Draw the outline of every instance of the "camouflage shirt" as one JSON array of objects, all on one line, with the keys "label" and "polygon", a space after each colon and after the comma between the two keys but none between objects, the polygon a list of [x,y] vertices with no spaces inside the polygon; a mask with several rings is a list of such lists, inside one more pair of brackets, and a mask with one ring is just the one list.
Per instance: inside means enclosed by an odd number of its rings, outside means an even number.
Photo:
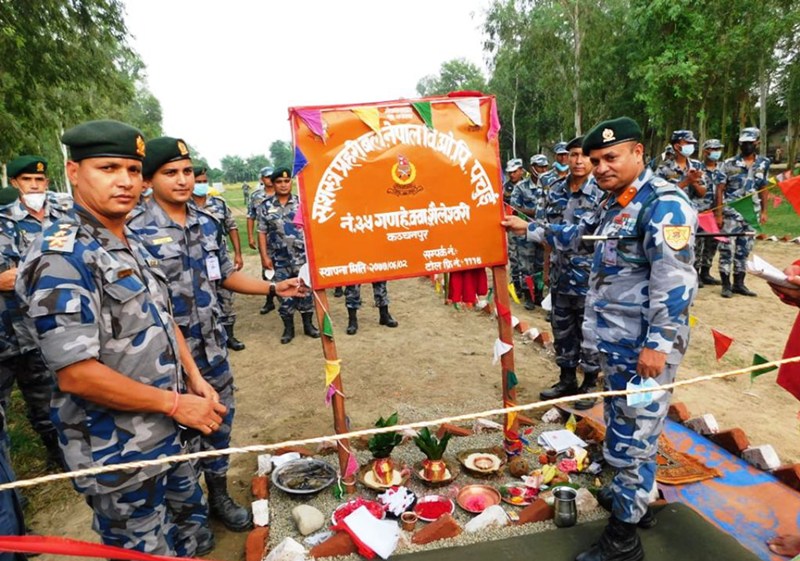
[{"label": "camouflage shirt", "polygon": [[[688,166],[686,169],[682,168],[675,159],[668,159],[663,161],[659,166],[655,174],[660,177],[677,185],[685,178],[689,169],[703,169],[703,163],[697,160],[687,158]],[[698,204],[702,204],[704,197],[699,196],[693,184],[686,187],[686,192],[691,202],[695,208],[699,208]],[[704,187],[709,188],[705,174],[701,178],[701,182]]]},{"label": "camouflage shirt", "polygon": [[[234,218],[231,210],[226,201],[221,197],[208,195],[206,198],[205,205],[201,208],[213,216],[220,225],[223,236],[228,236],[232,230],[238,230],[238,226]],[[188,203],[195,208],[200,208],[193,198],[190,198]]]},{"label": "camouflage shirt", "polygon": [[[138,237],[126,230],[127,246],[86,211],[76,204],[74,215],[57,220],[45,230],[42,238],[33,245],[21,264],[16,284],[16,291],[43,356],[49,367],[56,371],[78,362],[93,359],[138,382],[169,391],[184,390],[173,321],[170,315],[166,279],[154,264]],[[127,412],[108,408],[69,393],[61,392],[56,386],[51,404],[51,417],[60,434],[66,463],[71,470],[149,459],[180,453],[182,447],[177,427],[173,420],[160,413]],[[147,479],[171,468],[166,465],[118,472],[75,479],[77,490],[90,494],[106,493]]]},{"label": "camouflage shirt", "polygon": [[44,206],[44,216],[41,222],[29,213],[26,207],[19,200],[0,208],[0,216],[12,219],[17,225],[19,232],[19,241],[20,255],[24,254],[37,236],[53,222],[71,213],[73,204],[71,196],[61,193],[47,192],[46,202]]},{"label": "camouflage shirt", "polygon": [[539,178],[539,185],[542,191],[546,191],[550,189],[553,183],[559,179],[563,179],[554,168],[542,174]]},{"label": "camouflage shirt", "polygon": [[[756,211],[760,216],[761,203],[758,191],[766,187],[768,180],[768,175],[771,162],[768,158],[757,155],[753,163],[749,168],[741,154],[726,160],[722,166],[722,172],[726,175],[725,189],[723,196],[723,203],[729,203],[752,194]],[[724,216],[743,220],[740,214],[729,206],[723,207]]]},{"label": "camouflage shirt", "polygon": [[258,209],[260,204],[268,197],[262,184],[251,193],[249,199],[247,211],[247,218],[254,220],[258,220]]},{"label": "camouflage shirt", "polygon": [[293,222],[295,216],[299,209],[299,197],[291,194],[286,204],[282,205],[276,196],[270,197],[263,201],[258,210],[258,231],[266,234],[267,242],[267,250],[275,268],[291,267],[298,268],[306,262],[305,248],[303,232]]},{"label": "camouflage shirt", "polygon": [[[174,317],[184,336],[201,373],[205,373],[227,359],[226,337],[223,326],[219,321],[220,310],[217,299],[216,280],[210,278],[210,272],[218,271],[221,282],[234,272],[233,264],[229,258],[225,244],[220,242],[219,224],[210,214],[187,205],[186,226],[175,223],[155,201],[151,200],[136,214],[129,219],[129,227],[141,237],[147,250],[157,261],[158,265],[168,279]],[[215,388],[223,386],[229,380],[214,380],[213,384]]]},{"label": "camouflage shirt", "polygon": [[717,206],[716,199],[717,188],[725,189],[726,176],[722,169],[723,164],[718,162],[714,169],[710,169],[702,162],[700,168],[704,173],[707,189],[706,196],[701,200],[694,201],[698,212],[712,209]]},{"label": "camouflage shirt", "polygon": [[543,195],[542,190],[527,177],[513,186],[508,204],[516,208],[520,208],[526,210],[536,210]]}]

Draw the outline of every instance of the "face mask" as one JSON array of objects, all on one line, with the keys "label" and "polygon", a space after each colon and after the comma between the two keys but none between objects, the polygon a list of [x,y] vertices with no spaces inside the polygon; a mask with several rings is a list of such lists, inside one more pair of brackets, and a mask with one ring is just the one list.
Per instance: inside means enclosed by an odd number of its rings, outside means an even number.
[{"label": "face mask", "polygon": [[203,197],[207,195],[209,190],[209,183],[196,183],[193,190],[193,194],[196,196]]},{"label": "face mask", "polygon": [[153,190],[152,188],[148,188],[141,194],[145,197],[150,197],[152,194]]},{"label": "face mask", "polygon": [[695,146],[692,144],[686,144],[681,147],[681,153],[686,157],[693,155],[695,150]]},{"label": "face mask", "polygon": [[740,148],[742,155],[747,156],[755,154],[756,150],[755,144],[751,142],[746,142],[741,144]]},{"label": "face mask", "polygon": [[[628,406],[636,408],[642,408],[647,406],[660,397],[665,393],[663,390],[658,390],[626,395]],[[655,390],[661,386],[652,378],[643,379],[639,376],[635,376],[626,384],[626,390],[651,389]]]},{"label": "face mask", "polygon": [[568,166],[567,164],[563,164],[556,162],[555,165],[555,169],[558,171],[563,172],[568,170]]},{"label": "face mask", "polygon": [[718,161],[721,157],[722,152],[720,151],[713,151],[708,153],[708,158],[713,161]]},{"label": "face mask", "polygon": [[24,204],[29,208],[35,212],[39,211],[43,208],[45,201],[46,197],[46,193],[32,193],[30,194],[26,194],[22,196]]}]

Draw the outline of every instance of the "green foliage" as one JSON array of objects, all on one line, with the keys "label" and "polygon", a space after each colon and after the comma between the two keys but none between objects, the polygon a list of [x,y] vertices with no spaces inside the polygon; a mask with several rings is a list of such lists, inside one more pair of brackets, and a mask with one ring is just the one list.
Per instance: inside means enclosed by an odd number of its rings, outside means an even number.
[{"label": "green foliage", "polygon": [[228,155],[221,159],[221,174],[223,181],[231,183],[239,183],[249,181],[258,181],[260,177],[260,170],[264,167],[270,165],[270,159],[263,155],[255,155],[245,159],[240,156]]},{"label": "green foliage", "polygon": [[422,78],[417,84],[416,89],[419,95],[424,97],[429,96],[445,95],[451,92],[463,90],[476,91],[484,91],[487,87],[485,78],[477,66],[463,58],[448,60],[442,64],[438,75],[429,75]]},{"label": "green foliage", "polygon": [[426,456],[430,460],[441,460],[445,452],[452,434],[448,432],[440,439],[439,439],[431,433],[428,427],[425,427],[418,432],[418,436],[413,439],[417,446]]},{"label": "green foliage", "polygon": [[[374,458],[388,458],[395,446],[399,445],[402,440],[402,436],[395,431],[373,435],[368,442],[368,447]],[[395,412],[385,420],[382,416],[375,424],[375,427],[382,428],[393,426],[397,424],[398,420],[398,413]]]},{"label": "green foliage", "polygon": [[289,142],[277,140],[270,145],[269,150],[270,158],[275,168],[284,167],[292,168],[294,157],[293,150]]}]

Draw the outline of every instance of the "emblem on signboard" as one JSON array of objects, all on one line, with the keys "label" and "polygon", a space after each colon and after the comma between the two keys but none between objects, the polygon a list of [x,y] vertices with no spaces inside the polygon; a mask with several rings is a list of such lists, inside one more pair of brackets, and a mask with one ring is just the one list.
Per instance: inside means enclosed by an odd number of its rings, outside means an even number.
[{"label": "emblem on signboard", "polygon": [[391,167],[391,175],[394,182],[393,186],[387,189],[387,193],[399,196],[410,195],[416,194],[424,188],[413,183],[416,177],[416,166],[408,160],[405,156],[399,154],[398,161]]}]

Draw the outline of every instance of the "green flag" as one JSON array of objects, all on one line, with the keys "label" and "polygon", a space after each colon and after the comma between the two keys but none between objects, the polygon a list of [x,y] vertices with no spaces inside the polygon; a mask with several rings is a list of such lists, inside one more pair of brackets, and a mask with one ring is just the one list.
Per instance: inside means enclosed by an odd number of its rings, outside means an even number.
[{"label": "green flag", "polygon": [[508,391],[511,391],[514,387],[518,385],[518,379],[514,371],[508,371],[507,376],[507,381]]},{"label": "green flag", "polygon": [[434,128],[432,118],[431,102],[412,102],[413,107],[421,118],[428,128],[432,129]]},{"label": "green flag", "polygon": [[323,318],[322,329],[322,333],[328,337],[332,339],[334,338],[332,323],[329,314],[325,311]]},{"label": "green flag", "polygon": [[741,215],[750,226],[760,231],[761,230],[758,217],[755,208],[755,202],[754,197],[757,195],[750,195],[727,204]]},{"label": "green flag", "polygon": [[[764,374],[768,373],[777,369],[776,365],[752,371],[751,371],[750,375],[751,383],[758,377]],[[756,353],[754,355],[752,364],[755,366],[756,365],[764,364],[770,362],[769,360],[760,355]]]}]

